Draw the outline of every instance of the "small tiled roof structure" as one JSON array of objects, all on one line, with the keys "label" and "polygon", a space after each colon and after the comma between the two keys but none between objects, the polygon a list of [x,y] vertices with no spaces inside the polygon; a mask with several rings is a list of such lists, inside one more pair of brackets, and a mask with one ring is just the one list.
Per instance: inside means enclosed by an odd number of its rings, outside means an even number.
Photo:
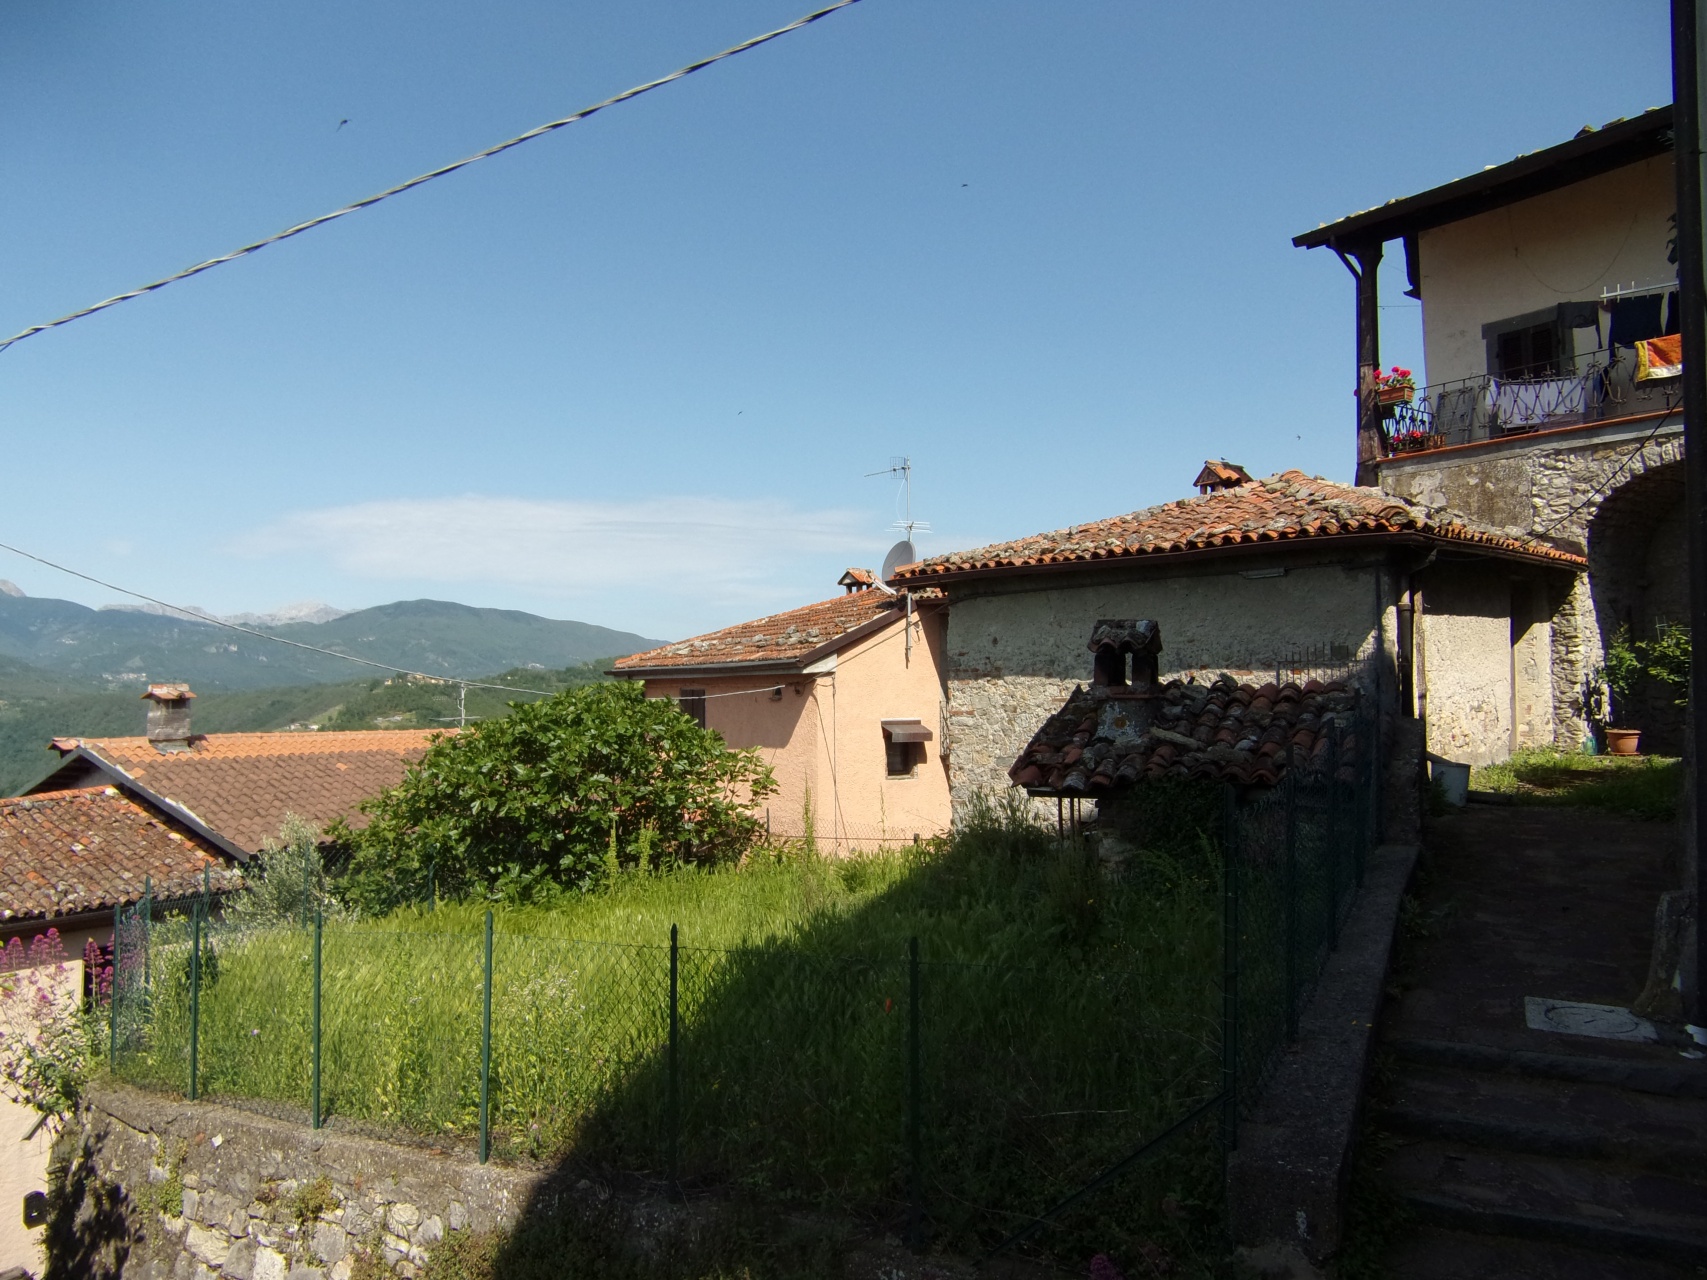
[{"label": "small tiled roof structure", "polygon": [[340,816],[358,827],[367,821],[357,808],[360,802],[398,783],[442,730],[374,730],[343,732],[278,732],[195,735],[188,750],[163,751],[145,737],[55,739],[51,745],[64,757],[61,767],[31,791],[51,790],[98,781],[111,782],[161,810],[225,852],[243,860],[258,850],[265,839],[276,836],[287,812],[321,828]]},{"label": "small tiled roof structure", "polygon": [[179,897],[201,892],[205,881],[216,894],[241,887],[241,875],[227,859],[192,833],[112,786],[56,791],[0,801],[0,923],[54,919],[101,911],[140,900],[149,882],[155,898]]},{"label": "small tiled roof structure", "polygon": [[1334,739],[1339,738],[1336,771],[1347,769],[1359,749],[1355,692],[1340,681],[1249,685],[1223,674],[1210,684],[1167,681],[1147,703],[1151,721],[1146,728],[1138,700],[1101,686],[1079,687],[1042,726],[1008,772],[1013,783],[1039,795],[1097,796],[1148,778],[1205,778],[1244,785],[1273,786],[1292,763],[1320,769],[1332,756]]},{"label": "small tiled roof structure", "polygon": [[1159,505],[1128,514],[1004,543],[928,558],[896,570],[890,581],[902,584],[1047,568],[1083,566],[1112,560],[1129,562],[1173,554],[1196,554],[1375,539],[1409,539],[1577,569],[1586,567],[1586,557],[1537,541],[1524,541],[1406,501],[1372,487],[1350,486],[1289,470],[1247,484]]},{"label": "small tiled roof structure", "polygon": [[868,589],[879,585],[876,572],[867,568],[849,566],[838,580],[838,584],[850,592]]},{"label": "small tiled roof structure", "polygon": [[[723,668],[781,673],[801,670],[848,644],[901,621],[905,617],[906,599],[881,589],[852,590],[847,594],[617,659],[611,674],[628,677],[693,670],[713,672]],[[913,592],[914,601],[937,599],[936,591]]]},{"label": "small tiled roof structure", "polygon": [[1225,460],[1207,459],[1193,483],[1201,495],[1246,484],[1252,483],[1253,479],[1243,467]]}]

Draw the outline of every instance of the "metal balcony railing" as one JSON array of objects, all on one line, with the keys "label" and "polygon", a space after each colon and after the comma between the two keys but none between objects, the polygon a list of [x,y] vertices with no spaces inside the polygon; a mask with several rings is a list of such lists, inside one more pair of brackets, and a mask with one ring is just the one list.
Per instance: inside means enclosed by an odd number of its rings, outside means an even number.
[{"label": "metal balcony railing", "polygon": [[1421,387],[1412,402],[1381,407],[1387,454],[1402,454],[1516,436],[1549,429],[1676,409],[1681,397],[1681,379],[1676,377],[1637,382],[1635,353],[1624,347],[1581,353],[1557,376],[1505,380],[1489,374]]}]

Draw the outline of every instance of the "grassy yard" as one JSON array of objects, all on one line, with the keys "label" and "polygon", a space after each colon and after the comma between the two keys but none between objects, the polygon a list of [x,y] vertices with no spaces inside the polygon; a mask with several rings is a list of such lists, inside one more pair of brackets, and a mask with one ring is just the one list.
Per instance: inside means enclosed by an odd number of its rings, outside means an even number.
[{"label": "grassy yard", "polygon": [[[626,876],[601,891],[496,914],[493,990],[492,1113],[500,1157],[561,1162],[657,1188],[667,1172],[669,927],[680,927],[679,1171],[687,1187],[757,1195],[768,1203],[835,1210],[892,1227],[911,1213],[908,939],[919,938],[919,1135],[921,1198],[936,1238],[967,1248],[991,1242],[1071,1191],[1218,1091],[1221,940],[1217,870],[1200,828],[1214,806],[1161,796],[1178,830],[1116,883],[1048,832],[1000,817],[919,850],[831,862],[796,851],[757,857],[742,868]],[[441,904],[370,921],[327,924],[323,950],[323,1099],[335,1122],[376,1123],[454,1145],[467,1142],[478,1121],[483,905]],[[312,930],[214,924],[200,1002],[199,1077],[204,1094],[305,1110],[309,1095]],[[1152,1245],[1192,1270],[1216,1202],[1219,1160],[1212,1120],[1155,1167],[1107,1189],[1044,1238],[1080,1264],[1095,1248],[1135,1256]],[[127,1005],[119,1075],[159,1087],[183,1089],[188,1061],[188,943],[183,927],[160,926],[149,954],[151,999]]]},{"label": "grassy yard", "polygon": [[1503,763],[1472,771],[1470,786],[1475,790],[1510,796],[1523,803],[1593,807],[1648,820],[1662,820],[1675,818],[1683,779],[1681,760],[1655,756],[1623,757],[1531,748],[1517,753]]}]

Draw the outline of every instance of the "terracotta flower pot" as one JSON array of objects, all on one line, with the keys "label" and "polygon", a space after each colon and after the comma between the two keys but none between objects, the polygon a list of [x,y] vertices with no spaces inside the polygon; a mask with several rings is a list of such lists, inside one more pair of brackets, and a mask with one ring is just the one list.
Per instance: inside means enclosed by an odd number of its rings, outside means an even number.
[{"label": "terracotta flower pot", "polygon": [[1609,754],[1621,756],[1633,756],[1639,754],[1639,743],[1641,731],[1636,729],[1610,727],[1604,730]]}]

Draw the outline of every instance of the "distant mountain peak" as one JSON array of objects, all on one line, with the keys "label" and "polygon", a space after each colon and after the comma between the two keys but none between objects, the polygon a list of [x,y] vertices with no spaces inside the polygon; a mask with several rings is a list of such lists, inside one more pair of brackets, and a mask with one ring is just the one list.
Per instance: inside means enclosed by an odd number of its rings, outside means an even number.
[{"label": "distant mountain peak", "polygon": [[222,620],[231,623],[248,626],[274,626],[298,623],[326,623],[345,616],[351,611],[340,609],[320,601],[300,601],[263,613],[242,613],[224,616]]},{"label": "distant mountain peak", "polygon": [[24,598],[27,594],[14,583],[8,580],[0,579],[0,593],[15,598]]}]

